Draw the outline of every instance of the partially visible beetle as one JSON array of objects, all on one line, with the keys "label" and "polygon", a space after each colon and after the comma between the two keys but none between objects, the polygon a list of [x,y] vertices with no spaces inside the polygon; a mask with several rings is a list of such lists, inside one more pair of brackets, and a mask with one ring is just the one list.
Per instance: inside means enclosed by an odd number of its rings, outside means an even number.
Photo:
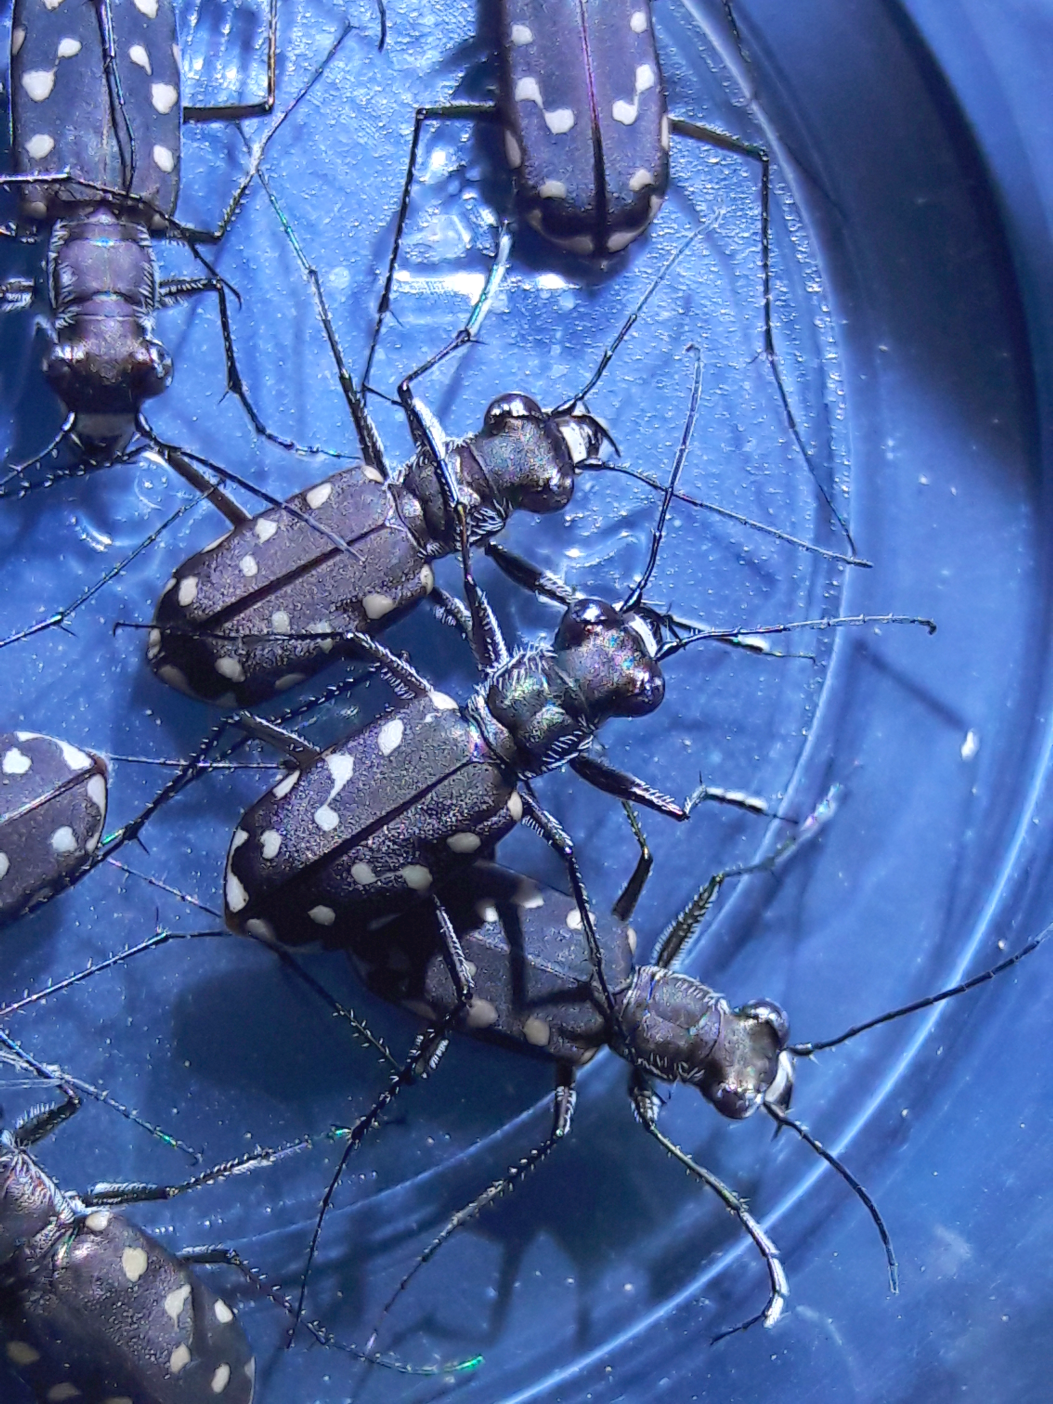
[{"label": "partially visible beetle", "polygon": [[[183,229],[173,219],[178,193],[182,121],[240,118],[270,112],[274,99],[277,0],[270,0],[267,97],[261,102],[225,108],[182,108],[180,57],[173,0],[95,0],[70,7],[36,0],[15,0],[11,34],[11,75],[14,176],[0,177],[0,184],[18,192],[22,221],[49,237],[45,276],[49,348],[43,364],[45,378],[69,413],[59,439],[68,436],[79,458],[88,463],[113,461],[133,438],[144,402],[167,388],[172,376],[172,360],[154,335],[155,312],[206,290],[218,294],[228,356],[228,388],[237,393],[256,422],[232,361],[224,286],[218,276],[160,279],[152,245],[152,233],[180,232],[204,239],[216,236]],[[0,286],[0,312],[27,309],[39,289],[34,279],[15,278]]]},{"label": "partially visible beetle", "polygon": [[88,1404],[210,1404],[217,1399],[252,1404],[256,1361],[232,1309],[191,1270],[191,1263],[240,1263],[236,1255],[214,1248],[175,1255],[111,1206],[164,1198],[274,1160],[288,1150],[259,1152],[227,1163],[181,1186],[104,1185],[83,1196],[64,1192],[36,1161],[31,1148],[79,1109],[78,1099],[67,1089],[65,1101],[36,1113],[0,1135],[0,1332],[5,1356],[42,1404],[82,1400]]},{"label": "partially visible beetle", "polygon": [[679,958],[726,878],[769,867],[826,821],[835,804],[832,792],[795,834],[758,865],[712,876],[671,923],[646,964],[635,965],[636,933],[622,922],[601,917],[596,924],[608,990],[597,980],[579,905],[570,897],[489,862],[477,862],[443,891],[447,912],[473,974],[474,997],[466,1007],[440,953],[442,934],[427,907],[347,932],[348,958],[369,989],[427,1022],[410,1061],[367,1115],[345,1133],[348,1142],[340,1169],[401,1088],[422,1072],[431,1072],[453,1030],[555,1063],[556,1084],[552,1126],[547,1136],[452,1219],[421,1256],[384,1307],[384,1316],[414,1274],[460,1226],[522,1180],[571,1131],[576,1071],[606,1045],[631,1065],[629,1093],[636,1120],[679,1162],[714,1192],[747,1232],[764,1260],[771,1288],[764,1309],[736,1330],[758,1323],[773,1326],[783,1311],[789,1286],[775,1245],[735,1192],[657,1129],[662,1101],[651,1080],[694,1086],[723,1117],[742,1121],[760,1110],[798,1135],[846,1181],[869,1211],[884,1244],[892,1292],[897,1291],[898,1270],[889,1235],[874,1202],[848,1169],[788,1113],[795,1079],[795,1060],[838,1045],[868,1029],[974,989],[1016,964],[1046,940],[1052,927],[999,964],[955,986],[874,1018],[823,1042],[790,1044],[787,1014],[771,1000],[753,1000],[736,1008],[701,980],[675,969]]},{"label": "partially visible beetle", "polygon": [[0,732],[0,925],[69,885],[95,852],[101,838],[107,807],[107,764],[101,756],[68,743],[30,731]]}]

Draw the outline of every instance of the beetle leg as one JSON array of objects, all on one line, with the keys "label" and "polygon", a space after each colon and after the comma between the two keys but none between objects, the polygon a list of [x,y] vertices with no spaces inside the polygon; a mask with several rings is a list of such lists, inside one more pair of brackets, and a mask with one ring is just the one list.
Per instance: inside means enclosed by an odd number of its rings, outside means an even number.
[{"label": "beetle leg", "polygon": [[574,1086],[575,1070],[571,1065],[557,1064],[552,1127],[549,1135],[471,1202],[455,1213],[443,1229],[428,1246],[402,1280],[380,1313],[365,1347],[367,1352],[372,1350],[381,1325],[399,1297],[417,1273],[458,1229],[473,1219],[486,1207],[511,1190],[553,1150],[570,1132],[576,1099]]},{"label": "beetle leg", "polygon": [[495,104],[466,102],[439,106],[426,106],[417,109],[406,174],[389,262],[361,383],[364,388],[368,382],[383,322],[390,308],[392,288],[411,197],[421,135],[425,122],[443,120],[499,120],[499,113]]},{"label": "beetle leg", "polygon": [[775,1245],[760,1225],[748,1211],[743,1200],[711,1172],[699,1164],[657,1128],[659,1100],[643,1076],[634,1070],[630,1085],[630,1095],[635,1113],[642,1126],[676,1159],[714,1191],[753,1241],[764,1261],[769,1280],[769,1296],[763,1311],[736,1327],[719,1333],[718,1339],[761,1322],[767,1327],[773,1326],[782,1314],[788,1293],[788,1283]]},{"label": "beetle leg", "polygon": [[638,804],[679,821],[685,821],[689,816],[689,809],[687,805],[682,806],[675,801],[636,777],[587,755],[579,755],[570,761],[570,768],[581,778],[591,785],[624,801]]}]

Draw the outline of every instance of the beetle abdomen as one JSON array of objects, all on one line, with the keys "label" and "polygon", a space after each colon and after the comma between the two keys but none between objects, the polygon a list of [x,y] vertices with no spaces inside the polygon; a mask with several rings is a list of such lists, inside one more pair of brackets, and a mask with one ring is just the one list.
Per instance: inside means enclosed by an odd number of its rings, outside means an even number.
[{"label": "beetle abdomen", "polygon": [[107,799],[107,766],[102,757],[62,741],[27,731],[0,734],[0,924],[65,887],[98,846],[105,818]]},{"label": "beetle abdomen", "polygon": [[225,891],[227,923],[233,928],[295,945],[321,941],[330,946],[346,945],[367,921],[416,902],[476,852],[485,851],[513,828],[523,812],[517,791],[472,724],[449,698],[436,692],[406,704],[330,750],[308,770],[289,773],[243,816],[229,851]]},{"label": "beetle abdomen", "polygon": [[[346,552],[302,519],[274,507],[238,527],[179,567],[159,599],[147,656],[157,676],[177,689],[218,704],[251,706],[293,686],[322,668],[343,645],[331,635],[349,631],[372,633],[394,621],[429,593],[434,583],[431,567],[399,514],[394,493],[373,471],[360,465],[345,470],[289,499],[291,506],[348,543]],[[318,640],[293,636],[319,634]]]},{"label": "beetle abdomen", "polygon": [[[67,173],[91,184],[51,183],[24,187],[21,212],[31,219],[53,218],[67,202],[99,199],[98,185],[147,200],[162,214],[172,214],[176,205],[181,131],[180,60],[172,5],[161,0],[110,0],[106,2],[53,5],[36,0],[15,0],[12,24],[11,80],[15,170],[22,174]],[[103,65],[105,30],[112,25],[114,69],[108,78]]]}]

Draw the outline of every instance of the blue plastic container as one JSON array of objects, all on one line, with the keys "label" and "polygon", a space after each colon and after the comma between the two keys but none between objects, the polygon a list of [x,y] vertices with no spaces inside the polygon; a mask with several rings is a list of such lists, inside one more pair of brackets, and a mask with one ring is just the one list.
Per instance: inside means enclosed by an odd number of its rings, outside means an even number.
[{"label": "blue plastic container", "polygon": [[[846,788],[837,819],[787,866],[729,891],[685,963],[737,1003],[767,995],[788,1009],[795,1038],[821,1038],[991,964],[1048,920],[1049,566],[1050,162],[1044,101],[1053,19],[1046,4],[1007,8],[978,0],[736,5],[748,61],[732,46],[719,0],[659,1],[656,18],[673,108],[772,150],[774,318],[781,368],[815,465],[874,569],[851,571],[711,513],[675,509],[651,594],[714,625],[745,627],[863,611],[932,615],[939,634],[906,628],[796,636],[782,660],[702,646],[672,661],[662,711],[602,733],[606,756],[677,795],[705,781],[766,796],[791,819],[805,816],[833,782]],[[727,1125],[687,1089],[673,1094],[662,1127],[748,1198],[782,1250],[793,1294],[779,1327],[708,1342],[763,1304],[763,1269],[724,1211],[631,1123],[624,1064],[602,1056],[583,1074],[574,1137],[516,1194],[454,1238],[387,1318],[379,1345],[415,1365],[485,1356],[451,1388],[464,1400],[887,1401],[1042,1398],[1053,1223],[1045,1208],[1050,1080],[1044,1051],[1050,956],[1044,950],[1007,980],[931,1015],[893,1025],[799,1068],[796,1112],[868,1187],[884,1213],[901,1261],[901,1295],[890,1297],[878,1238],[858,1200],[799,1143],[761,1122]],[[663,477],[686,417],[694,342],[706,361],[703,400],[684,479],[687,491],[833,551],[844,545],[791,438],[762,346],[758,181],[753,162],[675,143],[672,194],[648,237],[599,275],[522,240],[479,344],[419,387],[452,435],[471,431],[494,395],[520,389],[551,405],[578,388],[660,267],[700,221],[711,226],[661,285],[591,401],[631,465]],[[9,1032],[217,1160],[312,1133],[316,1147],[272,1170],[136,1214],[171,1246],[227,1242],[292,1292],[337,1150],[324,1134],[365,1111],[386,1073],[262,948],[223,936],[169,945],[10,1019]],[[350,365],[364,358],[417,103],[484,93],[494,65],[472,7],[389,4],[390,42],[376,54],[377,15],[361,0],[342,50],[266,152],[274,190],[323,283]],[[386,1298],[443,1222],[548,1130],[550,1075],[545,1067],[462,1040],[352,1163],[324,1228],[309,1309],[347,1342],[364,1340]],[[58,630],[0,652],[1,724],[42,730],[120,757],[184,758],[214,717],[151,678],[139,631],[172,567],[224,528],[202,505]],[[507,189],[492,137],[455,123],[426,142],[397,290],[372,381],[385,392],[454,334],[481,285]],[[234,322],[239,365],[266,424],[302,443],[351,452],[354,438],[308,289],[273,211],[257,186],[215,257],[242,300]],[[190,496],[157,465],[145,461],[39,491],[0,512],[0,637],[66,604]],[[150,414],[158,432],[283,495],[326,476],[330,460],[289,455],[259,440],[225,385],[218,319],[207,301],[160,319],[177,378]],[[3,934],[9,997],[168,926],[194,933],[218,921],[110,866]],[[507,541],[584,590],[621,598],[642,566],[657,495],[614,474],[589,477],[562,518],[515,522]],[[127,865],[215,907],[229,833],[270,772],[209,775],[152,821]],[[281,1312],[229,1285],[260,1356],[260,1404],[434,1399],[452,1386],[364,1368],[302,1342],[285,1354]],[[636,920],[643,951],[711,871],[755,857],[786,828],[707,805],[685,826],[644,820],[658,864]],[[181,1180],[190,1163],[94,1105],[40,1151],[69,1188],[108,1178]],[[263,81],[257,6],[180,10],[194,100],[256,90]],[[538,789],[576,836],[596,906],[612,901],[635,856],[618,805],[559,775]],[[8,460],[39,452],[60,420],[38,376],[39,348],[28,316],[3,326],[2,386]],[[236,130],[189,129],[180,217],[214,224],[249,157]],[[282,3],[278,108],[285,108],[325,55],[342,17],[316,0]],[[467,654],[422,612],[388,636],[448,691],[465,697],[474,679]],[[365,997],[338,956],[312,957],[309,968],[401,1051],[413,1022]],[[556,616],[480,569],[511,636],[540,638]],[[134,815],[168,772],[115,758],[110,824]],[[539,840],[520,835],[503,856],[551,882],[560,871]],[[373,685],[324,720],[314,734],[332,734],[386,695]],[[410,453],[400,415],[376,401],[392,463]],[[3,1091],[5,1114],[40,1101],[36,1087]],[[165,273],[194,267],[177,245],[160,251]],[[31,267],[31,254],[8,251],[11,273]]]}]

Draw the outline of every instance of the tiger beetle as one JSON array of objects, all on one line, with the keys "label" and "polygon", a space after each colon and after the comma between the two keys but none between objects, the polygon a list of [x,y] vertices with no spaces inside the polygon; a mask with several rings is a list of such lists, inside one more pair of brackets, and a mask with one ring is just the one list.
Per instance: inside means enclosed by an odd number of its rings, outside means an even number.
[{"label": "tiger beetle", "polygon": [[674,134],[752,162],[759,171],[759,226],[763,319],[762,353],[770,368],[786,424],[826,506],[854,552],[851,533],[820,477],[801,430],[780,370],[772,314],[771,229],[771,157],[766,147],[705,124],[669,114],[654,31],[650,0],[572,0],[554,5],[544,0],[502,0],[496,8],[500,55],[497,97],[492,101],[456,101],[418,107],[390,256],[362,381],[368,385],[382,327],[389,310],[425,126],[436,121],[484,122],[499,127],[522,218],[527,225],[555,247],[585,260],[602,261],[618,255],[645,231],[662,206],[668,189],[670,141]]},{"label": "tiger beetle", "polygon": [[[143,404],[166,389],[172,378],[172,359],[154,335],[155,313],[196,294],[215,293],[219,304],[227,362],[228,388],[237,394],[262,432],[234,365],[225,286],[212,269],[200,278],[160,278],[152,245],[152,234],[177,235],[192,246],[217,240],[233,217],[244,189],[239,190],[216,231],[188,230],[173,219],[178,194],[182,121],[238,120],[270,113],[274,104],[278,0],[269,0],[267,90],[263,100],[226,107],[183,107],[176,14],[171,0],[98,0],[73,7],[15,0],[11,36],[11,75],[14,175],[0,177],[0,185],[16,191],[20,219],[2,231],[10,237],[48,233],[45,289],[33,279],[15,278],[0,285],[0,311],[24,311],[42,290],[46,296],[49,347],[43,363],[44,376],[68,412],[59,437],[33,464],[67,440],[84,465],[107,463],[122,455],[142,421]],[[10,472],[1,487],[22,472],[29,464]]]},{"label": "tiger beetle", "polygon": [[[688,1171],[715,1193],[755,1244],[768,1273],[769,1295],[762,1312],[716,1336],[715,1340],[757,1324],[773,1327],[783,1311],[789,1288],[776,1246],[740,1196],[658,1129],[662,1100],[652,1082],[694,1086],[723,1117],[739,1122],[762,1110],[781,1128],[789,1128],[841,1176],[865,1205],[883,1241],[892,1293],[898,1291],[898,1269],[889,1233],[872,1198],[846,1166],[789,1113],[797,1060],[833,1048],[870,1029],[972,990],[1014,966],[1053,934],[1051,927],[997,965],[961,983],[856,1025],[835,1038],[790,1044],[788,1017],[775,1002],[761,998],[733,1008],[718,992],[675,967],[725,880],[772,867],[802,839],[812,837],[832,810],[830,795],[801,828],[760,863],[712,876],[665,931],[647,964],[635,965],[636,933],[622,922],[608,919],[596,923],[607,976],[605,990],[584,937],[585,911],[573,898],[489,862],[477,862],[444,890],[448,917],[473,976],[474,997],[466,1007],[439,951],[442,934],[434,914],[425,907],[350,934],[349,958],[369,989],[427,1021],[410,1058],[368,1114],[342,1134],[347,1141],[340,1170],[402,1087],[433,1070],[454,1030],[555,1064],[556,1082],[552,1128],[542,1141],[448,1221],[390,1296],[365,1347],[373,1350],[379,1326],[416,1273],[460,1227],[523,1180],[569,1133],[575,1107],[575,1073],[606,1046],[631,1064],[629,1095],[636,1121]],[[312,1251],[335,1186],[334,1178],[317,1219]]]},{"label": "tiger beetle", "polygon": [[0,926],[70,885],[90,859],[101,839],[107,806],[107,764],[101,756],[66,742],[29,731],[0,733]]},{"label": "tiger beetle", "polygon": [[174,1254],[117,1210],[128,1204],[163,1199],[275,1162],[307,1143],[255,1153],[229,1161],[178,1185],[104,1184],[83,1195],[64,1192],[37,1162],[32,1149],[78,1110],[81,1102],[71,1087],[63,1087],[64,1101],[32,1114],[0,1135],[0,1174],[5,1188],[0,1210],[0,1329],[5,1357],[41,1404],[84,1399],[89,1404],[134,1400],[136,1404],[202,1404],[217,1399],[252,1404],[256,1360],[233,1310],[191,1270],[194,1264],[228,1264],[258,1283],[258,1279],[233,1250],[210,1247]]},{"label": "tiger beetle", "polygon": [[[433,450],[442,433],[426,405],[414,394],[413,383],[476,338],[508,259],[509,241],[503,234],[489,277],[466,325],[449,344],[401,381],[397,394],[418,449],[414,459],[393,474],[387,467],[377,432],[345,364],[320,284],[261,169],[258,173],[313,290],[357,435],[363,460],[291,497],[281,510],[243,517],[231,530],[180,565],[163,588],[149,637],[147,659],[158,678],[184,693],[221,706],[253,706],[304,681],[353,647],[343,635],[380,633],[427,597],[438,603],[433,562],[459,550],[458,513],[466,512],[469,544],[480,548],[511,578],[526,584],[537,572],[493,541],[517,509],[545,515],[568,507],[578,476],[589,471],[623,471],[660,491],[657,480],[599,457],[609,432],[584,404],[657,288],[697,234],[671,256],[618,331],[581,393],[548,411],[519,391],[492,400],[480,431]],[[677,500],[715,512],[829,559],[862,567],[869,562],[821,548],[678,492]]]}]

